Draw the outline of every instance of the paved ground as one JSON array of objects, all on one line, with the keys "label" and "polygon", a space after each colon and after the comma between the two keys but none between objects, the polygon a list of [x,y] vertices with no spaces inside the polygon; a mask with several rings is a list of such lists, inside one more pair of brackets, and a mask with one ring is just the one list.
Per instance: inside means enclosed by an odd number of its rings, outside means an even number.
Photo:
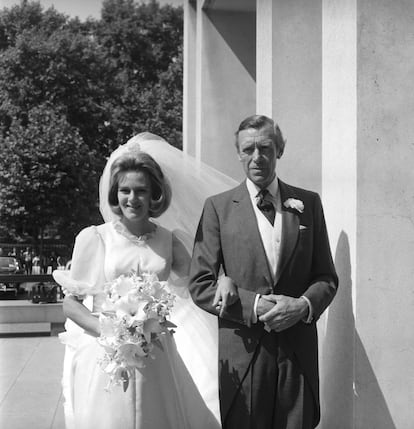
[{"label": "paved ground", "polygon": [[64,347],[59,341],[58,337],[54,334],[53,336],[11,337],[0,338],[0,428],[5,429],[64,429],[64,425],[61,388],[61,381]]}]

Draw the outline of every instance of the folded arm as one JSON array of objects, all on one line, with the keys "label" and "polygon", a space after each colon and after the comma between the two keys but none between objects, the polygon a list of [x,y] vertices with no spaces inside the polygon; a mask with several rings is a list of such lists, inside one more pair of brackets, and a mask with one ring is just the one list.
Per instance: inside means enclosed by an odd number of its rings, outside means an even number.
[{"label": "folded arm", "polygon": [[63,311],[66,317],[67,317],[73,321],[79,326],[84,329],[87,334],[98,337],[100,334],[100,327],[99,318],[93,315],[89,309],[83,305],[82,301],[78,298],[72,295],[68,295],[64,297],[63,306]]},{"label": "folded arm", "polygon": [[257,313],[259,320],[265,323],[269,328],[279,332],[287,329],[297,323],[303,321],[311,322],[316,321],[331,302],[337,291],[338,281],[331,254],[326,226],[321,201],[317,194],[313,208],[314,230],[314,238],[313,243],[311,280],[307,289],[303,292],[303,296],[298,298],[282,295],[271,295],[260,297],[257,307]]},{"label": "folded arm", "polygon": [[240,288],[237,289],[239,298],[232,304],[223,309],[215,306],[215,298],[217,298],[217,291],[219,275],[221,267],[225,270],[221,245],[220,234],[220,222],[215,208],[211,199],[208,199],[205,204],[196,235],[190,271],[190,280],[189,285],[191,294],[195,303],[206,311],[223,318],[234,321],[241,324],[250,325],[252,321],[252,312],[256,294],[255,292]]}]

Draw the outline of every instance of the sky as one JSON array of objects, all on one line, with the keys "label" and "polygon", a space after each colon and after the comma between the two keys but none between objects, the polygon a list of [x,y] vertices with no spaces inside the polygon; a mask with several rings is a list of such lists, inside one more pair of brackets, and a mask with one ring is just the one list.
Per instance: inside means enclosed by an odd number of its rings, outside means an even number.
[{"label": "sky", "polygon": [[[100,13],[102,0],[40,0],[40,2],[43,6],[46,9],[53,5],[57,11],[67,14],[73,17],[78,16],[82,20],[86,19],[89,16],[95,18],[100,18]],[[21,0],[0,0],[0,9],[19,4]],[[183,0],[158,0],[160,4],[164,4],[168,3],[177,6],[183,4]]]}]

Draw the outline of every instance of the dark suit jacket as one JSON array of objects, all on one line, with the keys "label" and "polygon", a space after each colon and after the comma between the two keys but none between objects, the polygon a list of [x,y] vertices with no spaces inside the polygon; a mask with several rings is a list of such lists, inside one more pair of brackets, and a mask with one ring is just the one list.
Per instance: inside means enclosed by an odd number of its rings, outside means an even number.
[{"label": "dark suit jacket", "polygon": [[[264,330],[263,323],[252,324],[252,313],[256,293],[267,294],[274,293],[297,297],[304,295],[311,301],[314,314],[314,322],[307,324],[301,322],[279,334],[280,342],[287,352],[294,355],[312,389],[315,400],[315,421],[319,421],[319,389],[316,321],[334,297],[338,282],[330,250],[321,202],[318,194],[288,185],[279,180],[279,186],[282,204],[282,239],[276,279],[272,279],[254,212],[245,182],[231,190],[212,197],[206,201],[196,236],[190,275],[190,289],[194,302],[206,311],[218,315],[212,305],[216,282],[221,268],[237,284],[240,300],[231,306],[223,317],[219,319],[219,356],[221,368],[220,385],[220,400],[223,421],[237,390],[237,385],[242,382]],[[303,213],[283,205],[288,198],[294,198],[302,201],[304,205]]]}]

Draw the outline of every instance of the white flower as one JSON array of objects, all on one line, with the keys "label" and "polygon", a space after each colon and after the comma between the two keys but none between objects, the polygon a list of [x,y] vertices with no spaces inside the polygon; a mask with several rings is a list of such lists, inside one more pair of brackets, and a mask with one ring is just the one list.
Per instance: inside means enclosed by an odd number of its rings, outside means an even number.
[{"label": "white flower", "polygon": [[151,285],[151,286],[149,293],[156,299],[160,299],[162,296],[162,292],[163,294],[164,287],[162,283],[158,281],[154,281]]},{"label": "white flower", "polygon": [[98,360],[102,368],[110,377],[107,389],[110,389],[112,385],[122,385],[124,392],[128,387],[130,378],[136,369],[144,367],[146,358],[156,358],[151,353],[155,344],[159,345],[162,336],[174,332],[170,329],[176,326],[166,320],[174,303],[174,295],[168,292],[167,282],[159,280],[157,275],[152,273],[140,273],[132,272],[126,275],[121,275],[116,279],[104,285],[105,298],[99,318],[101,330],[101,334],[98,341],[104,350],[103,357]]},{"label": "white flower", "polygon": [[288,198],[284,203],[284,206],[287,208],[295,209],[296,210],[300,213],[303,213],[304,209],[304,203],[300,200],[292,198]]},{"label": "white flower", "polygon": [[125,317],[128,321],[132,322],[134,320],[145,320],[146,316],[145,310],[149,302],[148,300],[143,300],[129,295],[121,297],[114,305],[114,308],[118,317],[121,318]]},{"label": "white flower", "polygon": [[128,294],[128,293],[134,285],[134,283],[131,277],[121,276],[114,284],[112,289],[112,293],[115,293],[122,297]]},{"label": "white flower", "polygon": [[101,313],[99,317],[100,327],[101,331],[101,335],[102,335],[106,337],[114,337],[116,334],[119,323],[117,323],[117,320],[112,316],[107,315],[103,313]]}]

